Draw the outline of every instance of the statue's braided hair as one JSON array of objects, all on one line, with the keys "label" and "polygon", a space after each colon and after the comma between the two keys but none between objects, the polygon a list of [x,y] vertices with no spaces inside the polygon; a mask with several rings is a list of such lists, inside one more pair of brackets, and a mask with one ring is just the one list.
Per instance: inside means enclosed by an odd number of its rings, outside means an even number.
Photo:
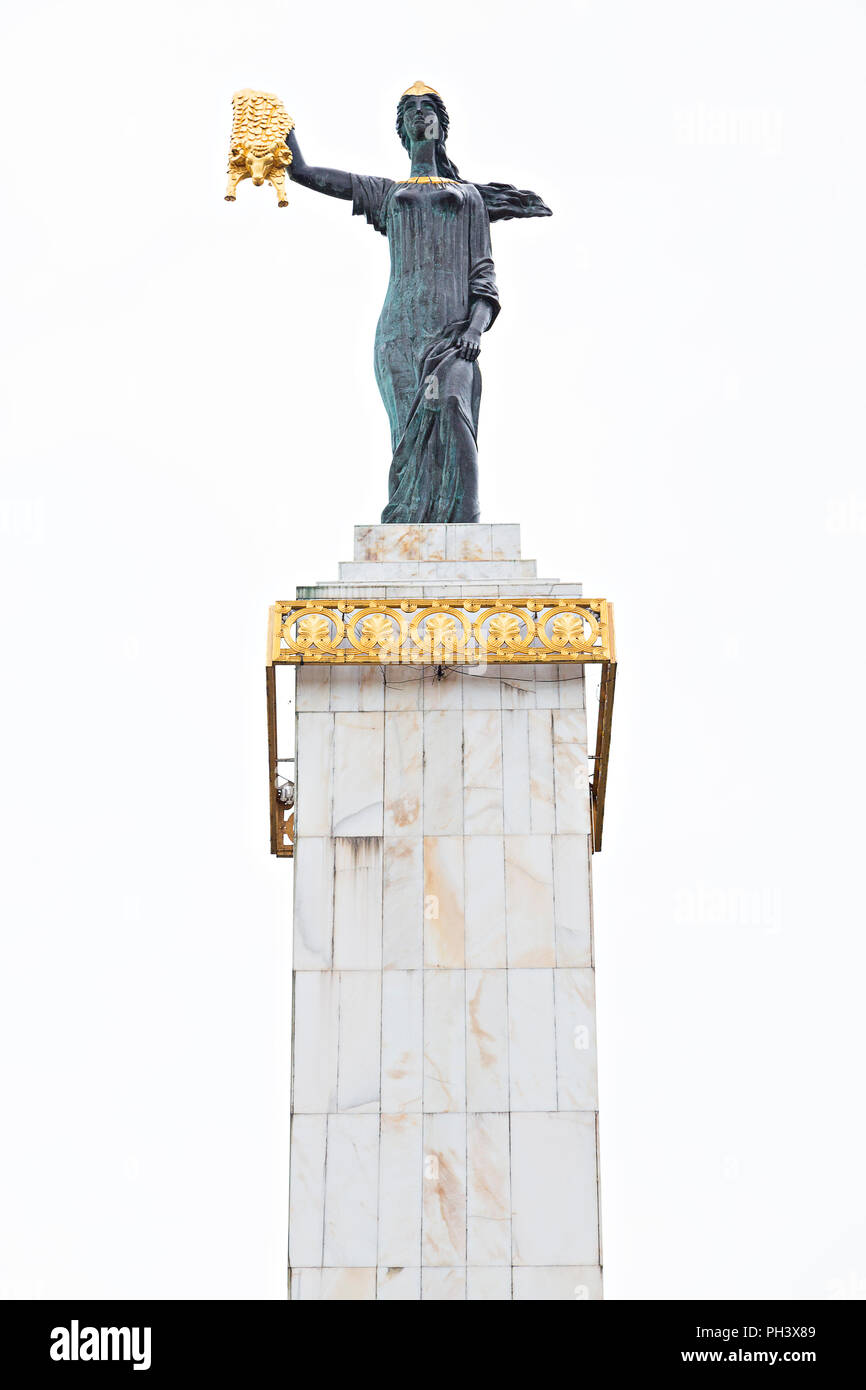
[{"label": "statue's braided hair", "polygon": [[[490,221],[519,217],[551,215],[551,211],[538,195],[528,190],[521,190],[512,185],[497,183],[475,185],[483,198]],[[436,143],[436,163],[442,177],[464,182],[457,167],[448,156],[445,147],[450,123],[448,113],[444,103],[437,93],[428,93],[427,98],[435,108],[439,125],[440,135]],[[404,148],[410,151],[410,142],[405,129],[404,118],[406,107],[410,98],[408,93],[401,98],[397,108],[396,129]]]}]

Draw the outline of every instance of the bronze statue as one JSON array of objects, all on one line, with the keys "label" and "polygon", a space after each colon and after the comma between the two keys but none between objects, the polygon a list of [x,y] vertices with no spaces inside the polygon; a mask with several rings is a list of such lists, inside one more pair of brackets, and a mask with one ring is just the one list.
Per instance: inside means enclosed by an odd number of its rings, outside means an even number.
[{"label": "bronze statue", "polygon": [[401,96],[397,111],[397,132],[411,159],[410,176],[403,180],[364,176],[306,164],[292,129],[285,138],[292,155],[290,174],[293,182],[327,195],[352,201],[352,210],[388,239],[391,256],[390,281],[375,337],[375,374],[390,421],[393,456],[389,477],[389,500],[381,517],[384,523],[475,522],[479,518],[477,444],[481,381],[478,359],[482,334],[494,323],[500,308],[490,244],[490,221],[517,217],[548,216],[551,211],[536,194],[503,184],[476,184],[462,178],[445,150],[450,118],[438,92],[418,81]]}]

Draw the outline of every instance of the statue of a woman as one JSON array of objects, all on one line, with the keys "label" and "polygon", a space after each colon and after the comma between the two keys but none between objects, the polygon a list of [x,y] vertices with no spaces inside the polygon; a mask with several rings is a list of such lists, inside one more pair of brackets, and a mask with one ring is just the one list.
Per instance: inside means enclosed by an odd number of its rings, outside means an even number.
[{"label": "statue of a woman", "polygon": [[401,182],[306,165],[293,131],[286,137],[293,156],[290,172],[294,182],[331,196],[352,200],[353,211],[388,238],[391,257],[390,281],[375,337],[375,374],[391,425],[393,457],[389,477],[389,501],[381,516],[385,523],[474,522],[479,518],[477,440],[481,379],[477,361],[482,333],[491,326],[500,309],[490,245],[490,220],[551,214],[538,195],[503,184],[476,185],[462,179],[444,150],[450,119],[437,91],[417,82],[400,98],[396,129],[411,158],[411,176]]}]

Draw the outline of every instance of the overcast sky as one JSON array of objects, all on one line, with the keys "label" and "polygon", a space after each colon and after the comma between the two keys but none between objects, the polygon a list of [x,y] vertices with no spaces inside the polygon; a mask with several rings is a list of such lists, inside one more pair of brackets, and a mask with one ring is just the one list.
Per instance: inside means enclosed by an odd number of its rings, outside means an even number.
[{"label": "overcast sky", "polygon": [[442,92],[452,118],[448,149],[465,176],[534,188],[555,210],[551,220],[496,224],[492,244],[504,311],[482,346],[481,518],[522,524],[525,556],[615,602],[620,668],[603,854],[595,862],[605,1283],[608,1298],[866,1296],[863,1077],[863,722],[864,426],[866,10],[853,0],[602,0],[580,3],[400,4],[32,3],[5,12],[2,51],[4,289],[2,555],[4,949],[0,1022],[4,1072],[0,1294],[16,1296],[284,1297],[287,1214],[291,865],[268,858],[263,660],[267,606],[351,558],[352,524],[376,521],[386,498],[389,430],[372,374],[372,337],[387,278],[387,244],[341,203],[291,188],[289,208],[245,182],[234,205],[223,201],[233,90],[248,85],[281,94],[307,159],[369,174],[406,175],[393,121],[399,93],[419,76]]}]

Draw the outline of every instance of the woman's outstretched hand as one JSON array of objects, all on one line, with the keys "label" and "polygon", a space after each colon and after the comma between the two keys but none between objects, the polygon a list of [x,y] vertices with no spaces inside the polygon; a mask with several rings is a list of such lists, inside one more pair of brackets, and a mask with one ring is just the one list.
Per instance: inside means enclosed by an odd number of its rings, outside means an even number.
[{"label": "woman's outstretched hand", "polygon": [[292,154],[292,166],[299,170],[304,168],[304,160],[299,147],[293,127],[286,137],[286,142]]},{"label": "woman's outstretched hand", "polygon": [[474,362],[480,354],[480,331],[470,328],[454,337],[453,344],[458,349],[458,355],[467,361]]}]

